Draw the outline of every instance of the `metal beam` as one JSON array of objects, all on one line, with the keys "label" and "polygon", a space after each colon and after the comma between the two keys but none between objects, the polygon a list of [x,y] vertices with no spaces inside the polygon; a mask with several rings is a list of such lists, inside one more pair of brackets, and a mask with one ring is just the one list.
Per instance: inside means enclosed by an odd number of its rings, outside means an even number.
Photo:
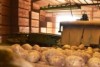
[{"label": "metal beam", "polygon": [[85,0],[83,0],[86,2],[87,5],[89,3]]},{"label": "metal beam", "polygon": [[40,10],[51,10],[54,9],[52,10],[57,9],[61,9],[66,10],[70,10],[70,6],[72,9],[81,9],[81,7],[82,6],[78,5],[74,4],[76,5],[65,5],[53,6],[53,5],[49,7],[41,7]]},{"label": "metal beam", "polygon": [[74,1],[76,0],[71,0],[76,4],[78,4]]},{"label": "metal beam", "polygon": [[92,4],[77,4],[81,6],[93,5],[100,5],[100,3],[93,3],[95,4],[91,3]]},{"label": "metal beam", "polygon": [[77,0],[82,4],[84,4],[79,0]]}]

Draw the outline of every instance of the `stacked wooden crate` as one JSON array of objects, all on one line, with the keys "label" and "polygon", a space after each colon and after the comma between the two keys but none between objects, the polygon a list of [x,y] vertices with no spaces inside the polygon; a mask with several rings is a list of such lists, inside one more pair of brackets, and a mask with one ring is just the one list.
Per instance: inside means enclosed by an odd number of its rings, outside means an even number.
[{"label": "stacked wooden crate", "polygon": [[46,13],[44,10],[40,10],[40,20],[39,18],[40,22],[40,32],[42,33],[46,33],[47,29],[46,28],[47,23],[46,22],[46,15],[45,17]]},{"label": "stacked wooden crate", "polygon": [[31,33],[39,33],[39,10],[40,8],[38,4],[37,6],[37,4],[33,2],[31,8],[32,6],[31,17],[31,25],[30,23],[31,29]]},{"label": "stacked wooden crate", "polygon": [[29,13],[31,10],[31,0],[12,0],[12,26],[13,30],[12,28],[13,33],[19,33],[17,32],[25,33],[29,33]]},{"label": "stacked wooden crate", "polygon": [[39,13],[35,12],[31,12],[32,16],[31,17],[31,33],[39,33]]},{"label": "stacked wooden crate", "polygon": [[51,13],[47,12],[46,15],[47,28],[47,33],[51,33],[54,34],[55,32],[55,19],[56,19],[53,13]]},{"label": "stacked wooden crate", "polygon": [[55,20],[56,22],[55,18],[56,19],[54,14],[51,12],[50,13],[43,10],[40,10],[40,29],[41,27],[40,32],[43,33],[49,33],[54,34],[55,32]]},{"label": "stacked wooden crate", "polygon": [[11,29],[10,31],[11,23],[10,25],[11,18],[11,14],[10,16],[11,12],[10,10],[11,10],[10,6],[11,8],[10,3],[11,5],[11,0],[0,0],[0,42],[5,41],[5,38],[6,40],[9,33],[10,35]]}]

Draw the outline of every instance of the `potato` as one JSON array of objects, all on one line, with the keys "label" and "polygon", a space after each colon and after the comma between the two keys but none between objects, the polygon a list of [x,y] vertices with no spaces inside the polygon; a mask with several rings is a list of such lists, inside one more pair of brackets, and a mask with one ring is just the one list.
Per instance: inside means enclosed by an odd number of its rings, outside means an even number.
[{"label": "potato", "polygon": [[13,51],[15,53],[21,57],[24,58],[26,58],[26,56],[28,53],[28,51],[23,49],[19,44],[15,44],[11,46],[11,48]]},{"label": "potato", "polygon": [[54,51],[53,54],[54,54],[54,52],[56,51],[53,50],[57,50],[53,48],[49,48],[47,51],[43,51],[41,54],[41,61],[46,62],[47,62],[46,56],[50,53],[52,53],[50,52]]},{"label": "potato", "polygon": [[85,47],[84,44],[81,44],[81,46],[80,44],[78,48],[82,50],[86,48]]},{"label": "potato", "polygon": [[51,55],[53,56],[48,56],[46,57],[49,64],[53,66],[61,67],[65,66],[65,57],[62,55],[63,56],[59,55]]},{"label": "potato", "polygon": [[27,60],[30,62],[38,62],[40,59],[40,53],[39,52],[35,50],[32,50],[28,52],[26,59]]},{"label": "potato", "polygon": [[26,50],[32,50],[32,46],[29,44],[23,44],[22,47],[23,48]]},{"label": "potato", "polygon": [[93,55],[93,51],[92,47],[88,47],[86,50],[86,54],[87,53],[91,55]]},{"label": "potato", "polygon": [[39,45],[35,44],[32,49],[35,50],[42,52],[41,51],[41,47]]},{"label": "potato", "polygon": [[98,48],[94,48],[93,51],[96,52],[100,52],[100,49]]},{"label": "potato", "polygon": [[83,59],[84,58],[82,58],[78,56],[69,56],[66,58],[66,62],[64,63],[66,63],[65,67],[85,67],[85,63]]},{"label": "potato", "polygon": [[77,50],[79,48],[76,46],[71,46],[71,50]]},{"label": "potato", "polygon": [[88,62],[88,67],[100,67],[100,59],[96,57],[92,57],[94,58],[90,58]]},{"label": "potato", "polygon": [[15,53],[13,52],[8,48],[4,49],[0,49],[0,67],[34,67],[34,63],[33,65],[22,58]]},{"label": "potato", "polygon": [[100,58],[100,53],[98,52],[94,52],[93,54],[93,58],[94,57]]},{"label": "potato", "polygon": [[66,44],[66,45],[63,46],[62,49],[70,49],[71,47],[71,46]]}]

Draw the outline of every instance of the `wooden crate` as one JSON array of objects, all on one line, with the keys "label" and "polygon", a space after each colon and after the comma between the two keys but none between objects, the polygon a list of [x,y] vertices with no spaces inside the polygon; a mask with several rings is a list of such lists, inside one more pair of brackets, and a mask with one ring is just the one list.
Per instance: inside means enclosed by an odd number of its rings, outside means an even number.
[{"label": "wooden crate", "polygon": [[25,18],[19,18],[18,21],[19,26],[29,26],[29,19]]},{"label": "wooden crate", "polygon": [[31,27],[31,32],[34,33],[39,33],[39,28]]},{"label": "wooden crate", "polygon": [[45,16],[40,15],[40,20],[39,18],[40,22],[40,27],[46,27],[47,26],[47,22],[46,21]]},{"label": "wooden crate", "polygon": [[40,32],[42,33],[46,33],[47,32],[47,28],[45,27],[41,27]]},{"label": "wooden crate", "polygon": [[32,5],[32,9],[35,10],[39,10],[40,8],[40,6],[38,4],[34,3]]},{"label": "wooden crate", "polygon": [[39,27],[39,20],[31,20],[31,26],[38,27]]},{"label": "wooden crate", "polygon": [[47,33],[52,33],[53,31],[53,29],[51,28],[47,28]]},{"label": "wooden crate", "polygon": [[51,22],[47,22],[47,27],[52,28],[53,27],[53,23]]},{"label": "wooden crate", "polygon": [[31,15],[32,15],[31,19],[39,19],[39,13],[37,12],[33,12],[32,10]]},{"label": "wooden crate", "polygon": [[19,32],[22,33],[29,33],[29,27],[19,27]]},{"label": "wooden crate", "polygon": [[29,18],[29,11],[24,9],[19,8],[18,11],[18,16],[20,17],[24,17]]},{"label": "wooden crate", "polygon": [[19,4],[18,7],[29,10],[31,9],[31,2],[30,2],[23,0],[19,0]]},{"label": "wooden crate", "polygon": [[53,18],[51,17],[46,17],[46,22],[52,22],[53,20]]},{"label": "wooden crate", "polygon": [[47,13],[43,10],[40,10],[40,15],[45,16],[46,14]]}]

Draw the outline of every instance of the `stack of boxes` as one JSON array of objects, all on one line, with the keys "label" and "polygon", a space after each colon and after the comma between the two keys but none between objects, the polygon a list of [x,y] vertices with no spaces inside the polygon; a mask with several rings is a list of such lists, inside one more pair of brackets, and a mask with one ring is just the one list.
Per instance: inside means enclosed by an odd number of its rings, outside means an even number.
[{"label": "stack of boxes", "polygon": [[0,0],[0,41],[1,43],[4,39],[5,42],[5,38],[6,40],[11,31],[10,26],[11,28],[11,23],[10,25],[11,19],[11,14],[10,16],[11,12],[10,9],[11,11],[11,0]]},{"label": "stack of boxes", "polygon": [[23,33],[21,32],[25,33],[29,33],[29,13],[31,10],[31,0],[13,0],[15,1],[12,0],[12,23],[13,31],[12,29],[13,33],[17,33],[20,32]]}]

